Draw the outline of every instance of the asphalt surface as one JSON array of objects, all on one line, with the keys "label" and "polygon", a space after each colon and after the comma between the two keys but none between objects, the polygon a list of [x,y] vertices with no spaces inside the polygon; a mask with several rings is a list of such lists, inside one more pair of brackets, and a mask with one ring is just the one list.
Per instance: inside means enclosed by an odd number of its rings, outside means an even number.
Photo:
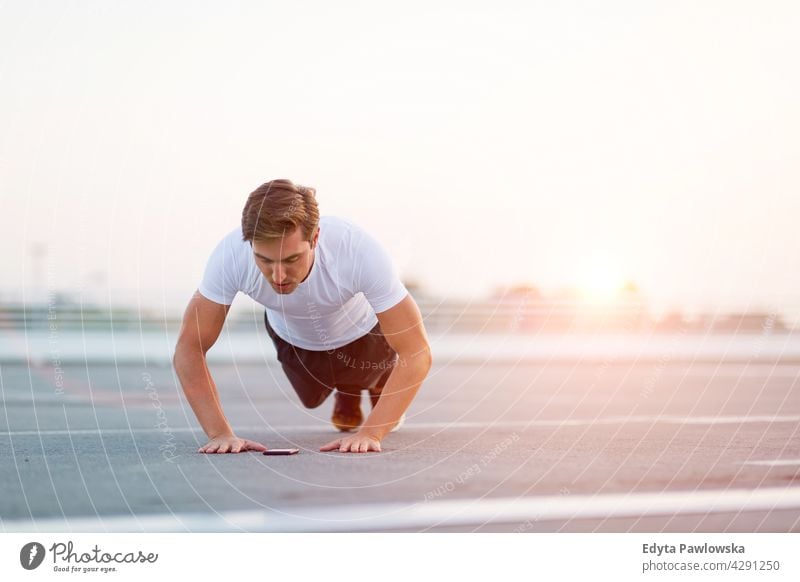
[{"label": "asphalt surface", "polygon": [[[608,361],[582,364],[506,363],[470,363],[435,366],[410,410],[405,427],[384,439],[382,454],[318,453],[318,447],[339,434],[329,425],[332,398],[315,410],[303,409],[277,365],[212,365],[227,416],[239,435],[276,447],[299,447],[300,455],[271,458],[260,454],[204,455],[195,451],[206,442],[170,368],[134,366],[49,366],[3,365],[0,370],[4,414],[0,415],[0,524],[4,531],[48,530],[179,531],[340,531],[709,532],[800,531],[800,368],[796,365],[748,364],[632,363]],[[727,504],[699,500],[685,504],[697,492],[719,495]],[[765,492],[755,506],[741,502],[741,492]],[[641,501],[661,494],[667,505],[653,509]],[[773,491],[787,491],[792,497],[781,500]]]}]

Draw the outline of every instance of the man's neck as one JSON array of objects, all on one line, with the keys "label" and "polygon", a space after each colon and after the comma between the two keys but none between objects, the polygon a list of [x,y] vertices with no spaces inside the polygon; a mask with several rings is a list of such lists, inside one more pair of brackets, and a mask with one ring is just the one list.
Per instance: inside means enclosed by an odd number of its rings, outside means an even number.
[{"label": "man's neck", "polygon": [[315,260],[315,251],[312,251],[312,263],[307,274],[300,283],[303,283],[309,277],[312,270],[314,266]]}]

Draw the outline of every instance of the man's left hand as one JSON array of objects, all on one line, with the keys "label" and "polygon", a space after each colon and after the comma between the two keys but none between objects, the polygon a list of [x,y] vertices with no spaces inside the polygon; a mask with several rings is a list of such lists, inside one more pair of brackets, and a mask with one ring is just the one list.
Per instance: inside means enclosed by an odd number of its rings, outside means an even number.
[{"label": "man's left hand", "polygon": [[340,452],[364,453],[372,451],[377,452],[381,452],[380,442],[376,437],[359,432],[353,435],[340,438],[334,440],[321,447],[319,451],[327,451],[338,450]]}]

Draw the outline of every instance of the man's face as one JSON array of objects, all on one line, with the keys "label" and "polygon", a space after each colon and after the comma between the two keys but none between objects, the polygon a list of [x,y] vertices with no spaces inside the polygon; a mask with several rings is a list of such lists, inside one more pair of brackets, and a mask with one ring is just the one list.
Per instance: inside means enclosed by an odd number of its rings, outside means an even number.
[{"label": "man's face", "polygon": [[288,233],[281,238],[267,241],[253,241],[252,245],[255,261],[259,268],[276,292],[280,294],[288,294],[293,292],[297,287],[308,275],[313,264],[314,252],[319,236],[319,228],[310,242],[303,239],[301,228],[295,228],[292,232]]}]

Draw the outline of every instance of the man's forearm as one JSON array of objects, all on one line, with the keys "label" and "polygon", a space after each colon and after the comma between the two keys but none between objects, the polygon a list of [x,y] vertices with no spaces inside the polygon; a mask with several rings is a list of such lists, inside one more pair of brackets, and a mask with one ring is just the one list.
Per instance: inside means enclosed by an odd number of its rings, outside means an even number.
[{"label": "man's forearm", "polygon": [[430,369],[431,363],[430,358],[426,351],[414,357],[397,360],[401,363],[394,367],[383,389],[378,402],[359,431],[374,436],[380,440],[388,434],[411,404]]},{"label": "man's forearm", "polygon": [[200,424],[208,437],[213,439],[219,436],[234,434],[224,415],[215,384],[208,369],[204,353],[201,350],[177,346],[173,361],[175,369],[185,394]]}]

